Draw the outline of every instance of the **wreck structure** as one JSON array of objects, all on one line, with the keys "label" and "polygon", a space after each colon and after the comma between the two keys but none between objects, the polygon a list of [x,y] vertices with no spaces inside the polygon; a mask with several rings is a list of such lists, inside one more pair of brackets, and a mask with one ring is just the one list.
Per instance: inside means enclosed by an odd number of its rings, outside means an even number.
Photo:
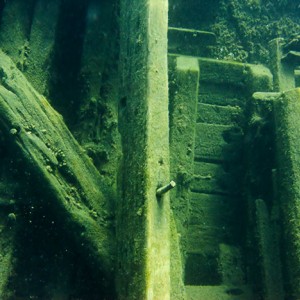
[{"label": "wreck structure", "polygon": [[239,299],[299,299],[300,292],[300,89],[298,68],[300,64],[300,37],[288,41],[277,37],[269,42],[270,60],[264,64],[215,58],[211,50],[218,41],[215,33],[168,23],[170,16],[168,0],[73,1],[69,0],[9,0],[1,4],[0,51],[0,131],[1,135],[0,212],[0,299],[170,299],[174,300]]}]

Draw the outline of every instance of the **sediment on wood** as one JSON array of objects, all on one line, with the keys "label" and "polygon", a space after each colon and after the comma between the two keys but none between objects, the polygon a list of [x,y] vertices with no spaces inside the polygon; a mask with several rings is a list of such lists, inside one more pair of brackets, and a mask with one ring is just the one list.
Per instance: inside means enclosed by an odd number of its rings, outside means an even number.
[{"label": "sediment on wood", "polygon": [[64,231],[74,239],[86,260],[109,279],[112,274],[113,239],[109,223],[111,218],[108,203],[100,175],[90,159],[74,138],[66,126],[61,116],[53,109],[45,98],[39,94],[35,90],[20,71],[16,67],[12,60],[2,52],[0,52],[0,76],[1,80],[0,89],[0,127],[12,149],[12,155],[23,158],[25,168],[30,171],[33,185],[39,185],[39,189],[48,200],[46,205],[60,218]]}]

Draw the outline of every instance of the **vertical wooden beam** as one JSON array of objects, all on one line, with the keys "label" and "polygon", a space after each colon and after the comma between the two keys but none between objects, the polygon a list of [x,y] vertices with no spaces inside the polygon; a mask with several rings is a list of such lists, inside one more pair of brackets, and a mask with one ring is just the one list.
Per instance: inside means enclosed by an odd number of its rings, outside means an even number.
[{"label": "vertical wooden beam", "polygon": [[32,21],[28,47],[26,50],[24,61],[21,69],[34,87],[38,92],[44,95],[48,95],[48,89],[50,74],[49,66],[53,60],[54,48],[56,40],[56,31],[57,31],[61,2],[60,0],[44,1],[46,0],[37,0],[35,6]]},{"label": "vertical wooden beam", "polygon": [[270,48],[270,68],[273,74],[274,78],[274,91],[278,92],[287,90],[295,88],[295,77],[294,73],[295,67],[294,65],[282,61],[282,47],[283,43],[282,39],[277,38],[272,40],[271,40],[269,44]]},{"label": "vertical wooden beam", "polygon": [[110,71],[109,76],[113,76],[112,59],[112,55],[118,51],[111,48],[115,47],[115,38],[110,37],[113,32],[115,24],[114,19],[114,4],[110,1],[98,1],[93,0],[88,2],[85,24],[85,32],[83,40],[81,63],[81,72],[88,82],[86,89],[86,97],[88,101],[93,97],[99,97],[99,93],[101,86],[105,81],[105,71]]},{"label": "vertical wooden beam", "polygon": [[25,54],[27,50],[28,46],[28,41],[32,19],[32,13],[31,13],[34,8],[35,0],[30,0],[26,1],[20,0],[15,0],[13,1],[6,1],[1,17],[0,36],[0,40],[1,48],[5,53],[9,55],[12,60],[17,64],[19,68],[23,69],[22,68],[26,59]]},{"label": "vertical wooden beam", "polygon": [[269,300],[279,300],[284,298],[281,267],[278,243],[276,237],[276,233],[274,224],[272,218],[269,213],[268,208],[264,200],[260,199],[256,199],[255,204],[256,208],[257,236],[259,250],[262,267],[262,278],[264,289],[264,299]]},{"label": "vertical wooden beam", "polygon": [[285,240],[283,245],[285,252],[286,268],[290,286],[288,287],[288,291],[292,291],[291,297],[297,299],[300,297],[300,208],[299,202],[300,196],[300,133],[299,129],[300,125],[300,89],[298,88],[283,93],[275,102],[275,118],[276,132],[277,148],[278,186],[278,191],[280,199],[280,203],[283,219],[283,228]]},{"label": "vertical wooden beam", "polygon": [[200,73],[198,59],[190,57],[180,56],[176,58],[176,66],[174,72],[174,79],[175,83],[174,90],[174,97],[170,99],[170,150],[172,160],[171,165],[171,174],[177,180],[180,185],[176,197],[172,197],[171,201],[177,223],[177,229],[184,237],[186,228],[183,228],[188,224],[189,204],[189,193],[191,180],[194,174],[194,161],[195,133],[199,86],[199,75]]},{"label": "vertical wooden beam", "polygon": [[169,182],[169,150],[168,95],[167,62],[167,0],[122,0],[121,5],[121,64],[122,82],[120,113],[120,130],[122,135],[124,159],[123,168],[122,195],[118,209],[117,232],[119,242],[118,281],[120,299],[170,299],[170,250],[169,197],[168,192],[161,197],[156,197],[156,191],[158,187]]},{"label": "vertical wooden beam", "polygon": [[172,239],[173,246],[171,248],[171,299],[184,299],[183,269],[182,267],[185,263],[185,255],[187,243],[187,230],[189,214],[190,186],[194,173],[194,155],[195,133],[198,100],[199,84],[199,63],[197,58],[184,56],[173,57],[169,55],[169,62],[173,61],[174,67],[171,71],[173,76],[170,83],[170,157],[171,161],[170,165],[171,177],[175,179],[178,186],[177,190],[171,194],[171,205],[176,223],[176,236],[178,232],[178,237],[174,242],[174,236]]},{"label": "vertical wooden beam", "polygon": [[[282,264],[281,245],[282,241],[281,220],[279,199],[277,191],[275,152],[274,106],[274,103],[280,95],[280,93],[263,92],[257,92],[253,94],[248,110],[252,114],[248,122],[249,126],[247,135],[252,137],[251,144],[246,145],[248,178],[247,179],[247,209],[248,213],[247,232],[249,242],[247,242],[249,257],[259,257],[255,264],[252,265],[247,273],[251,275],[262,290],[264,299],[269,300],[284,299],[284,281]],[[253,82],[257,82],[257,87],[260,87],[260,77],[254,78]],[[258,117],[264,122],[262,124],[254,120]],[[263,134],[256,134],[259,132],[263,132]],[[257,197],[259,196],[263,197],[263,199]],[[255,178],[254,182],[251,178]]]}]

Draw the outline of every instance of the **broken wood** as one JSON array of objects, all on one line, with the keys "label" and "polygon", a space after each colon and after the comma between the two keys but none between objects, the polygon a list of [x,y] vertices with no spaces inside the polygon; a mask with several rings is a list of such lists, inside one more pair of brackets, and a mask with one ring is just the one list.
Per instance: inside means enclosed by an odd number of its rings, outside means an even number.
[{"label": "broken wood", "polygon": [[64,230],[74,239],[83,255],[98,271],[110,278],[112,271],[112,255],[114,248],[112,234],[109,225],[110,212],[107,199],[104,195],[100,175],[90,159],[74,138],[66,126],[61,116],[55,111],[44,97],[40,95],[36,91],[7,55],[0,51],[0,129],[7,136],[7,140],[15,151],[12,155],[21,157],[29,170],[31,178],[35,185],[35,189],[48,201],[42,205],[48,205],[60,220]]}]

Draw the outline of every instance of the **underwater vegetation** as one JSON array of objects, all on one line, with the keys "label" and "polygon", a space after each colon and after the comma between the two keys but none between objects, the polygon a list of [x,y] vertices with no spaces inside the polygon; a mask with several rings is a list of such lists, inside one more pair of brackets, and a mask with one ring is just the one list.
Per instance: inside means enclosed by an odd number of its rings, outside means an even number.
[{"label": "underwater vegetation", "polygon": [[[145,292],[168,296],[152,298],[177,300],[212,299],[210,295],[221,295],[227,299],[282,299],[283,291],[288,299],[296,300],[298,266],[292,267],[287,254],[281,255],[286,249],[295,253],[292,261],[297,262],[299,225],[292,206],[284,206],[284,223],[290,232],[285,240],[275,182],[284,174],[283,186],[290,195],[289,185],[294,177],[285,169],[284,162],[298,163],[298,149],[282,149],[282,174],[277,176],[275,149],[274,99],[286,100],[283,96],[259,97],[253,102],[252,94],[258,91],[270,93],[273,87],[270,66],[272,58],[269,41],[279,37],[283,43],[300,36],[300,2],[293,0],[170,0],[167,17],[167,0],[2,0],[0,4],[0,276],[0,300],[30,299],[123,300],[144,299]],[[289,125],[289,114],[282,106],[278,118],[284,121],[279,127],[282,139],[289,145],[289,126],[297,133],[297,114]],[[168,26],[180,46],[167,49]],[[161,194],[161,186],[166,186],[167,193]],[[164,4],[164,9],[150,4]],[[179,51],[190,50],[188,55]]]},{"label": "underwater vegetation", "polygon": [[193,2],[191,8],[183,1],[175,1],[169,1],[176,3],[175,8],[170,7],[170,25],[173,22],[172,15],[178,26],[211,31],[216,34],[217,40],[217,45],[211,47],[211,56],[221,59],[231,60],[254,63],[268,63],[270,54],[268,44],[270,40],[278,37],[289,39],[300,32],[299,20],[300,10],[298,1],[290,0],[278,0],[274,1],[264,0],[259,1],[247,0],[232,0],[226,1],[222,0],[210,2],[206,1],[200,1],[200,3]]}]

